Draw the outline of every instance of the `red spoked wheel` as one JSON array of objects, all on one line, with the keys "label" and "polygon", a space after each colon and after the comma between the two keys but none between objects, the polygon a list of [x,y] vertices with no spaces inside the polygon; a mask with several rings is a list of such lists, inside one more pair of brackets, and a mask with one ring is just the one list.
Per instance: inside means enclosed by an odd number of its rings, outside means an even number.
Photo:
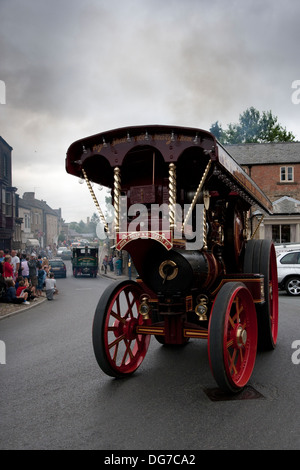
[{"label": "red spoked wheel", "polygon": [[94,319],[92,335],[94,352],[97,361],[101,369],[108,375],[114,377],[123,377],[133,373],[141,364],[146,354],[150,341],[150,335],[141,335],[136,333],[136,325],[146,324],[139,312],[140,298],[142,292],[138,284],[132,281],[122,281],[108,286],[101,297],[97,306]]},{"label": "red spoked wheel", "polygon": [[253,370],[255,362],[257,346],[257,324],[256,313],[253,299],[251,294],[244,284],[237,282],[228,282],[220,290],[215,300],[210,317],[209,325],[208,346],[208,351],[210,364],[213,375],[217,383],[222,390],[227,393],[234,393],[242,390],[249,380]]},{"label": "red spoked wheel", "polygon": [[256,309],[257,313],[258,331],[258,345],[261,350],[273,350],[276,346],[278,334],[279,307],[278,304],[278,288],[277,265],[275,248],[271,240],[251,240],[247,242],[244,263],[244,273],[258,273],[264,275],[264,289],[265,303],[257,305]]}]

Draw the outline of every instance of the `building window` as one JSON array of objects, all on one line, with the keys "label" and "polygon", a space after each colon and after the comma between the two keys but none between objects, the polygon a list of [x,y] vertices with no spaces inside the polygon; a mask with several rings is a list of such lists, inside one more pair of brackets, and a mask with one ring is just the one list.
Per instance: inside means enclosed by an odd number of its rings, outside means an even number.
[{"label": "building window", "polygon": [[294,168],[292,167],[280,167],[280,182],[293,182],[294,180]]},{"label": "building window", "polygon": [[24,223],[25,229],[30,229],[30,215],[28,214],[24,214]]},{"label": "building window", "polygon": [[272,225],[272,240],[276,243],[287,243],[291,241],[291,230],[290,225]]},{"label": "building window", "polygon": [[5,197],[6,203],[6,215],[11,217],[13,216],[12,209],[12,194],[10,192],[6,192],[6,199]]}]

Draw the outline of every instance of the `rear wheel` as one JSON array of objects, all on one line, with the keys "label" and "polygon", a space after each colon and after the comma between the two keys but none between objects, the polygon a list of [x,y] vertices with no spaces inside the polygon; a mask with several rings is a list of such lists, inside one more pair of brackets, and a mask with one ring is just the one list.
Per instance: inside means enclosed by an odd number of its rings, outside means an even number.
[{"label": "rear wheel", "polygon": [[221,288],[215,300],[210,317],[209,325],[208,346],[208,351],[210,364],[214,378],[221,389],[227,393],[234,393],[242,390],[249,380],[251,376],[255,363],[257,344],[257,324],[256,313],[253,300],[251,294],[244,284],[237,282],[229,282]]},{"label": "rear wheel", "polygon": [[94,351],[96,359],[101,369],[108,375],[115,377],[123,377],[133,373],[141,364],[146,354],[150,341],[150,335],[142,335],[136,334],[136,326],[146,323],[139,313],[140,297],[142,292],[138,284],[132,281],[121,281],[108,286],[101,297],[97,306],[94,319],[92,335]]},{"label": "rear wheel", "polygon": [[256,305],[258,328],[258,345],[261,350],[271,350],[275,348],[277,342],[278,330],[278,287],[277,266],[275,249],[272,241],[266,240],[250,240],[247,244],[245,253],[244,268],[244,273],[256,273],[264,275],[264,289],[265,303]]}]

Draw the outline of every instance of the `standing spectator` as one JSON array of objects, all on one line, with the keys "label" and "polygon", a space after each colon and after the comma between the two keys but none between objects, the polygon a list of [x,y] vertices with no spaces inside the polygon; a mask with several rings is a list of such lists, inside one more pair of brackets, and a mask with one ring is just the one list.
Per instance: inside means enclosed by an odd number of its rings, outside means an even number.
[{"label": "standing spectator", "polygon": [[5,258],[3,268],[4,279],[7,281],[9,280],[13,280],[13,266],[11,262],[11,257],[10,255],[6,255]]},{"label": "standing spectator", "polygon": [[116,263],[116,272],[117,270],[116,274],[119,276],[121,276],[122,268],[122,260],[119,256],[119,258],[117,258]]},{"label": "standing spectator", "polygon": [[17,276],[18,278],[18,273],[20,265],[20,259],[17,255],[17,254],[16,250],[11,250],[11,262],[13,266],[13,277],[16,282]]},{"label": "standing spectator", "polygon": [[118,256],[114,255],[113,260],[113,269],[116,274],[116,265],[117,257]]},{"label": "standing spectator", "polygon": [[5,255],[3,250],[0,250],[0,263],[5,261],[4,260]]},{"label": "standing spectator", "polygon": [[31,282],[32,287],[34,287],[36,291],[37,285],[37,265],[36,256],[33,254],[32,253],[28,262],[29,272],[29,278]]},{"label": "standing spectator", "polygon": [[106,275],[107,271],[108,259],[107,255],[106,255],[103,260],[104,272]]},{"label": "standing spectator", "polygon": [[45,283],[46,277],[46,272],[42,267],[41,265],[38,266],[37,285],[37,290],[36,292],[38,297],[42,296],[42,291]]},{"label": "standing spectator", "polygon": [[21,258],[21,270],[22,268],[21,276],[24,278],[29,278],[29,273],[28,258],[29,260],[28,256],[25,255],[27,254],[23,254]]}]

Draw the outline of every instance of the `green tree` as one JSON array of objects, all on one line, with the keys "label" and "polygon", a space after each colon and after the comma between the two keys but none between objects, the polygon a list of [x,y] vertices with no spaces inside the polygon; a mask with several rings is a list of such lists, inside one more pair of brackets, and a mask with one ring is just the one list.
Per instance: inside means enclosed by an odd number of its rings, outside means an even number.
[{"label": "green tree", "polygon": [[272,112],[270,111],[260,113],[256,108],[250,107],[239,116],[239,123],[230,123],[227,130],[223,130],[218,121],[211,126],[210,130],[221,143],[226,144],[253,143],[280,142],[291,142],[295,141],[295,136],[290,132],[289,132],[279,124],[277,116],[273,116]]},{"label": "green tree", "polygon": [[96,229],[98,222],[99,224],[100,218],[98,214],[94,212],[91,217],[90,221],[87,227],[87,232],[92,233],[95,235],[96,235]]}]

